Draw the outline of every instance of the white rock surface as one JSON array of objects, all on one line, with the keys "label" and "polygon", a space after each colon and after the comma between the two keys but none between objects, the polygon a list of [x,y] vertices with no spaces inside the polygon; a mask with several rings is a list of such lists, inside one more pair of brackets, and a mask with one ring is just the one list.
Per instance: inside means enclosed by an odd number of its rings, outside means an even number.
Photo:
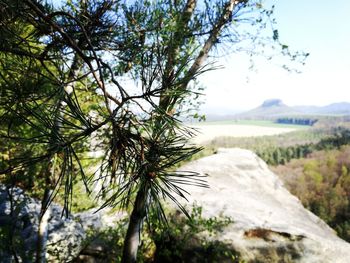
[{"label": "white rock surface", "polygon": [[266,164],[251,151],[239,149],[220,149],[216,155],[206,157],[188,164],[180,169],[199,172],[208,175],[207,179],[210,189],[189,186],[185,188],[192,194],[189,198],[190,203],[195,203],[203,207],[203,215],[207,217],[222,215],[229,216],[233,219],[234,223],[229,226],[216,238],[232,245],[247,262],[345,262],[350,262],[350,244],[337,237],[334,231],[319,218],[304,208],[298,199],[287,191],[278,177],[269,170]]}]

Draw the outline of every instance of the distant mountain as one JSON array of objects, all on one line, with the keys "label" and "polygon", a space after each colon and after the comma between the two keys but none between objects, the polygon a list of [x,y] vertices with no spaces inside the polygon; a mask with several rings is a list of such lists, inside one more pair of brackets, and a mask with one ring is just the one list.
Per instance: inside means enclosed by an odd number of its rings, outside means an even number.
[{"label": "distant mountain", "polygon": [[251,119],[256,118],[270,118],[283,116],[290,115],[299,115],[302,113],[291,107],[290,107],[283,103],[282,100],[278,99],[271,99],[264,101],[260,106],[249,111],[245,112],[235,115],[236,118],[247,118]]},{"label": "distant mountain", "polygon": [[268,119],[281,117],[286,116],[322,115],[326,116],[333,115],[350,115],[350,103],[346,102],[335,103],[324,106],[294,106],[292,107],[285,104],[279,99],[270,99],[264,101],[260,106],[251,110],[238,114],[234,115],[234,118],[251,119],[258,118]]},{"label": "distant mountain", "polygon": [[275,107],[284,107],[288,105],[286,105],[281,101],[283,100],[277,99],[268,99],[267,101],[266,99],[260,107],[264,108]]},{"label": "distant mountain", "polygon": [[335,103],[320,107],[314,106],[298,106],[292,107],[295,109],[306,114],[311,114],[330,115],[350,115],[350,103],[346,102],[341,102],[339,103]]},{"label": "distant mountain", "polygon": [[305,116],[307,117],[312,115],[313,117],[320,116],[350,116],[350,102],[344,102],[334,103],[324,106],[310,106],[306,105],[300,106],[289,106],[285,104],[282,100],[278,99],[269,99],[264,101],[261,105],[251,110],[235,114],[234,112],[227,110],[227,114],[206,114],[206,121],[218,121],[238,119],[274,119],[282,117],[301,117]]}]

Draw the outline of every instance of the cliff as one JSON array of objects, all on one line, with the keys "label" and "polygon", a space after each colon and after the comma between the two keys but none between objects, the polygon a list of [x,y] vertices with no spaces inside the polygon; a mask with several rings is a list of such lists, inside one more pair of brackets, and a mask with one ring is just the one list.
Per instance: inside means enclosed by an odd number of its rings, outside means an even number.
[{"label": "cliff", "polygon": [[240,253],[242,258],[248,262],[349,262],[350,256],[350,244],[337,237],[334,231],[319,218],[304,208],[298,199],[287,191],[278,177],[269,170],[266,164],[251,151],[239,149],[222,149],[215,155],[203,158],[187,165],[181,169],[195,171],[208,176],[209,189],[193,187],[185,187],[191,193],[190,202],[203,207],[203,214],[208,217],[212,216],[223,215],[231,217],[235,223],[228,226],[216,239],[229,244]]}]

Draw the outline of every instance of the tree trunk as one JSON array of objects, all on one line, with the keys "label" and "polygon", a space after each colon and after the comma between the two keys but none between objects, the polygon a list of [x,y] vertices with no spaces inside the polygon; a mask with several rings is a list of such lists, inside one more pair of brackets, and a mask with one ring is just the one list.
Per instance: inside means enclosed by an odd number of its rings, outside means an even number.
[{"label": "tree trunk", "polygon": [[40,216],[39,217],[39,221],[37,241],[36,252],[36,263],[45,263],[46,261],[46,248],[48,237],[48,231],[50,214],[50,210],[48,204],[50,197],[52,193],[52,190],[46,189],[45,190],[44,197],[43,197]]},{"label": "tree trunk", "polygon": [[135,263],[137,260],[137,256],[138,248],[140,241],[140,237],[142,226],[143,220],[146,214],[146,208],[148,196],[149,192],[147,186],[141,186],[139,190],[135,201],[134,208],[130,217],[130,219],[127,232],[125,237],[123,250],[122,263]]}]

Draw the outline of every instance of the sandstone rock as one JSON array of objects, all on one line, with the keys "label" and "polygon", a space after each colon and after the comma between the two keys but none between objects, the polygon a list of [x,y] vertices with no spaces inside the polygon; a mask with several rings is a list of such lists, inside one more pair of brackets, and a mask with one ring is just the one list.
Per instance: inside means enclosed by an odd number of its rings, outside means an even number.
[{"label": "sandstone rock", "polygon": [[[8,233],[12,233],[14,244],[13,249],[21,261],[27,262],[31,262],[35,254],[35,246],[37,238],[38,224],[38,219],[41,205],[39,201],[25,195],[21,189],[17,188],[7,188],[3,185],[0,185],[0,220],[1,224],[0,231],[5,234],[1,236],[3,246],[0,246],[0,254],[1,262],[13,262],[14,256],[9,246]],[[68,262],[72,260],[78,255],[82,248],[82,241],[86,238],[86,234],[82,226],[73,216],[69,218],[61,217],[62,207],[52,203],[50,207],[49,229],[48,233],[47,256],[48,262]]]},{"label": "sandstone rock", "polygon": [[[31,219],[33,212],[32,208],[35,210],[37,208],[36,204],[26,205],[26,197],[21,189],[16,188],[8,189],[4,186],[0,184],[0,254],[1,262],[12,262],[14,252],[16,252],[17,256],[22,259],[29,259],[34,252],[31,244],[37,239],[33,237],[32,233],[38,229],[35,226],[35,219]],[[21,251],[14,250],[13,246],[7,239],[12,233],[12,243],[21,248]]]},{"label": "sandstone rock", "polygon": [[[14,250],[20,261],[27,262],[32,262],[35,257],[35,245],[37,240],[38,220],[41,206],[39,201],[25,195],[23,190],[16,188],[8,188],[0,184],[0,262],[9,263],[14,261]],[[89,244],[89,249],[96,249],[95,239],[91,239],[91,233],[98,233],[101,229],[105,229],[109,227],[115,227],[120,220],[125,217],[125,213],[119,213],[111,212],[110,208],[101,210],[96,212],[97,208],[71,215],[67,218],[62,216],[62,207],[56,204],[51,204],[50,209],[47,249],[46,257],[48,262],[69,262],[77,258],[88,242]],[[13,239],[15,242],[14,249],[11,253],[9,238],[9,233],[13,233]]]},{"label": "sandstone rock", "polygon": [[243,259],[250,262],[350,262],[350,244],[337,237],[334,231],[319,218],[304,208],[298,199],[287,191],[278,177],[269,170],[266,164],[251,151],[239,149],[220,149],[217,154],[193,162],[180,169],[199,172],[207,176],[210,189],[188,186],[184,188],[191,193],[189,201],[203,207],[203,215],[207,217],[222,215],[231,217],[235,223],[230,225],[221,233],[214,238],[218,240],[232,245],[234,249],[240,253]]},{"label": "sandstone rock", "polygon": [[54,261],[63,262],[69,262],[76,258],[79,254],[83,247],[83,241],[86,239],[87,235],[81,223],[76,220],[74,216],[70,215],[69,218],[61,217],[62,209],[60,206],[53,204],[50,209],[51,209],[51,216],[49,220],[49,233],[47,247],[47,256],[48,262]]}]

